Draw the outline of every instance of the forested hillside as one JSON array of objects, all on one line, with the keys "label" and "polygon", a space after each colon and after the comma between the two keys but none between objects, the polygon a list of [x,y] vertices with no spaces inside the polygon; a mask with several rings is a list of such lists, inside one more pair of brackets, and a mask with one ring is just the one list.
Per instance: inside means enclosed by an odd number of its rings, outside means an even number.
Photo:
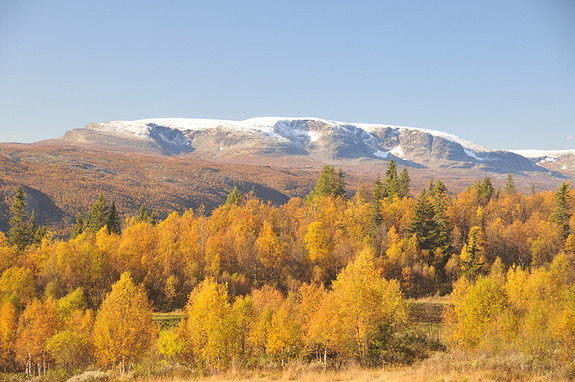
[{"label": "forested hillside", "polygon": [[[352,363],[367,366],[409,364],[443,348],[441,341],[405,331],[411,319],[408,298],[452,295],[444,312],[446,345],[490,355],[511,353],[529,360],[529,371],[570,373],[575,361],[575,192],[567,182],[555,191],[526,194],[518,193],[510,175],[504,187],[495,189],[489,177],[472,183],[464,193],[452,194],[441,180],[432,180],[420,193],[412,193],[408,171],[398,171],[393,160],[384,175],[348,198],[345,188],[345,174],[326,165],[313,191],[304,198],[293,198],[283,205],[274,205],[233,189],[226,202],[208,214],[200,208],[158,219],[152,215],[153,205],[122,221],[117,214],[115,201],[106,194],[94,201],[88,215],[80,215],[69,239],[57,240],[34,222],[23,204],[23,195],[17,190],[11,204],[10,231],[0,237],[0,358],[5,371],[43,374],[52,369],[68,375],[95,367],[122,373],[137,370],[148,373],[184,368],[192,373],[218,373],[231,368],[280,367],[291,362],[318,363],[330,368]],[[174,322],[153,322],[153,312],[179,312]]]}]

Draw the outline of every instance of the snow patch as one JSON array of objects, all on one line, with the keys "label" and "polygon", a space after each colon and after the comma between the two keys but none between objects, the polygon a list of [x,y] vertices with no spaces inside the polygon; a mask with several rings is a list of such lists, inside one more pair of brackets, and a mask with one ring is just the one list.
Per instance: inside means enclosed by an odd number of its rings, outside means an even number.
[{"label": "snow patch", "polygon": [[475,152],[464,147],[463,149],[466,155],[478,161],[484,161],[484,158],[479,158]]},{"label": "snow patch", "polygon": [[385,159],[388,157],[389,153],[390,152],[386,152],[379,150],[378,150],[373,153],[374,157],[375,156]]},{"label": "snow patch", "polygon": [[564,165],[560,168],[563,170],[566,170],[567,168],[568,167]]},{"label": "snow patch", "polygon": [[390,153],[398,157],[403,159],[404,157],[404,153],[402,148],[401,145],[397,145],[395,148],[390,151]]}]

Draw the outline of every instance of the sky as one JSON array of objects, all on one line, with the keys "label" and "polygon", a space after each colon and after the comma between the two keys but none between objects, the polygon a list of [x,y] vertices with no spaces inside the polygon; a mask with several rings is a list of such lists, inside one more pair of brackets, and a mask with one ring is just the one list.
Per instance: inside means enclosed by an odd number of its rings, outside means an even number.
[{"label": "sky", "polygon": [[77,1],[0,0],[0,142],[32,142],[62,136],[66,131],[95,122],[171,117],[241,120],[260,116],[315,117],[338,121],[389,124],[444,131],[493,149],[575,149],[575,0],[492,0],[472,1],[450,0],[353,0],[167,1],[127,0]]}]

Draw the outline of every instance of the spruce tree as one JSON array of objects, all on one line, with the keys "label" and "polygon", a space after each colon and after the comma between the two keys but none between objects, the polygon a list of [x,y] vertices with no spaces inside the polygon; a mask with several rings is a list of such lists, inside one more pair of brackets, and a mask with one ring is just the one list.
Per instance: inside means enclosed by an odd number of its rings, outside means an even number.
[{"label": "spruce tree", "polygon": [[86,228],[85,225],[82,214],[80,212],[76,220],[76,223],[74,229],[72,233],[71,238],[75,238],[84,232],[85,228]]},{"label": "spruce tree", "polygon": [[391,198],[397,194],[399,190],[399,181],[397,173],[397,168],[395,163],[392,158],[389,163],[388,169],[386,171],[385,177],[383,182],[384,196],[385,197]]},{"label": "spruce tree", "polygon": [[98,199],[92,207],[90,212],[87,218],[86,226],[86,230],[95,234],[106,225],[108,214],[108,207],[107,207],[102,194],[100,194]]},{"label": "spruce tree", "polygon": [[570,231],[569,222],[571,215],[569,210],[570,192],[570,184],[567,182],[563,182],[559,189],[554,196],[555,204],[555,208],[551,216],[551,221],[557,225],[562,228],[564,238],[568,238]]},{"label": "spruce tree", "polygon": [[106,221],[106,225],[109,233],[112,234],[112,233],[120,235],[121,233],[121,223],[117,211],[115,204],[113,201],[112,206],[111,206],[107,215]]},{"label": "spruce tree", "polygon": [[400,198],[409,197],[410,193],[410,186],[411,180],[408,173],[407,168],[404,168],[400,174],[398,180],[398,194],[397,194]]},{"label": "spruce tree", "polygon": [[8,232],[8,240],[11,245],[17,246],[19,250],[25,249],[31,242],[30,227],[27,221],[25,199],[22,187],[20,186],[16,191],[13,202],[10,207],[10,218],[9,222],[10,228]]},{"label": "spruce tree", "polygon": [[239,205],[243,202],[244,198],[243,194],[238,190],[237,186],[235,186],[231,193],[228,195],[225,204],[228,205]]},{"label": "spruce tree", "polygon": [[148,212],[146,210],[144,206],[145,205],[141,205],[138,215],[136,219],[139,222],[148,222],[149,220]]},{"label": "spruce tree", "polygon": [[511,195],[516,193],[516,189],[515,184],[513,178],[511,174],[508,174],[504,189],[504,194],[507,195]]},{"label": "spruce tree", "polygon": [[318,179],[313,193],[315,196],[324,197],[330,195],[336,197],[341,196],[345,196],[345,183],[343,170],[341,168],[337,173],[333,166],[326,165],[323,169],[322,173]]}]

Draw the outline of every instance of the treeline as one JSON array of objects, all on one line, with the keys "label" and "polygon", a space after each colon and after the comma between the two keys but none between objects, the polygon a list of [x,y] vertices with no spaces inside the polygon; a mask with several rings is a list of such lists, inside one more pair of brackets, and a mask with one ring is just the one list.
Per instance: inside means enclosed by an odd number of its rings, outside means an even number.
[{"label": "treeline", "polygon": [[[505,318],[512,324],[507,343],[519,343],[525,331],[545,328],[545,339],[557,357],[572,337],[557,337],[555,328],[562,327],[575,338],[575,313],[569,311],[573,292],[575,244],[575,192],[566,182],[556,191],[525,195],[517,192],[510,175],[503,189],[495,189],[489,178],[476,182],[460,195],[453,195],[440,180],[433,180],[416,196],[411,194],[407,169],[399,174],[392,160],[385,176],[362,188],[351,198],[346,195],[344,173],[326,165],[314,191],[303,200],[295,198],[281,206],[274,206],[234,190],[225,203],[208,216],[200,210],[170,215],[160,222],[146,210],[120,224],[114,203],[109,207],[101,195],[86,218],[80,215],[70,240],[54,240],[49,232],[42,231],[32,239],[29,223],[25,244],[12,231],[0,237],[0,328],[11,328],[0,333],[0,354],[5,369],[40,373],[55,363],[67,369],[82,368],[93,362],[102,367],[127,369],[153,348],[166,361],[192,364],[199,369],[217,371],[237,362],[241,366],[256,366],[266,362],[285,362],[293,359],[354,360],[372,365],[402,359],[392,347],[406,316],[405,298],[450,293],[455,282],[454,311],[448,314],[455,342],[469,347],[478,347]],[[549,273],[548,279],[564,280],[552,293],[557,294],[554,309],[531,311],[529,295],[541,292],[535,287],[506,286],[521,272],[525,280],[561,267],[563,274]],[[489,279],[501,295],[496,313],[487,312],[471,319],[474,288],[486,288]],[[151,323],[152,311],[168,312],[178,310],[186,312],[178,328],[161,330]],[[527,321],[536,319],[539,311],[548,324],[528,327]],[[492,300],[482,300],[484,310],[492,306]],[[20,220],[28,221],[23,208],[19,208]],[[131,355],[122,352],[134,345]],[[479,334],[467,335],[470,327]],[[109,326],[119,321],[121,328]]]}]

